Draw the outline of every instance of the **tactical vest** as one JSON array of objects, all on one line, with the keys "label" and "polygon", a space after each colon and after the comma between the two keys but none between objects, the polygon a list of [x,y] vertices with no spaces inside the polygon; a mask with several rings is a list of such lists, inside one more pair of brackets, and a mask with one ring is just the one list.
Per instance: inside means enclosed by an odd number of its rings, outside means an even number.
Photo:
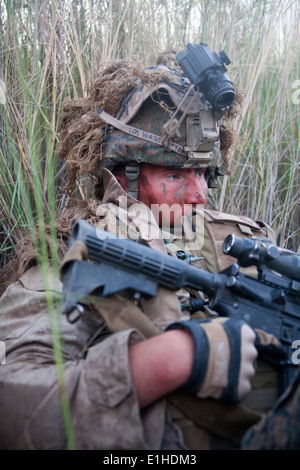
[{"label": "tactical vest", "polygon": [[[240,405],[228,405],[213,399],[202,399],[177,391],[167,396],[167,410],[172,420],[180,428],[186,445],[190,450],[213,449],[238,449],[246,432],[261,419],[261,413],[270,409],[276,401],[278,394],[278,375],[276,370],[267,364],[258,362],[256,375],[253,380],[252,391]],[[173,237],[172,241],[168,240],[165,244],[168,253],[176,257],[179,252],[183,252],[193,264],[211,272],[219,272],[237,260],[223,254],[222,249],[223,242],[227,235],[232,234],[249,238],[253,236],[262,237],[266,236],[275,242],[274,232],[266,225],[247,218],[230,215],[211,210],[204,210],[191,220],[196,224],[195,230],[202,230],[203,242],[199,247],[189,249],[185,239]],[[157,298],[148,300],[144,311],[145,315],[141,315],[139,308],[131,307],[120,308],[121,315],[116,315],[116,311],[112,305],[113,312],[104,308],[106,302],[102,302],[96,306],[98,313],[105,323],[109,331],[113,333],[128,328],[138,328],[147,338],[160,332],[155,319],[159,317],[162,311],[168,312],[172,316],[172,321],[178,320],[172,293],[165,289],[160,289]],[[103,206],[102,210],[106,208],[114,220],[110,205]],[[247,274],[255,275],[256,270],[248,270]],[[166,317],[162,320],[166,322],[171,320]],[[107,228],[103,220],[103,229]],[[193,296],[193,291],[188,293]]]},{"label": "tactical vest", "polygon": [[[203,233],[201,246],[198,248],[187,249],[187,245],[184,239],[179,239],[175,237],[172,242],[166,244],[167,251],[173,256],[177,256],[177,251],[184,251],[188,254],[190,254],[197,258],[204,258],[200,263],[196,263],[196,266],[200,264],[202,268],[210,272],[219,272],[236,262],[236,259],[224,254],[222,250],[223,242],[228,235],[233,234],[239,237],[250,238],[254,236],[261,238],[266,237],[270,239],[276,245],[276,240],[274,231],[265,223],[258,221],[256,222],[244,216],[237,216],[206,209],[197,213],[197,223],[200,227],[199,228]],[[196,216],[193,216],[192,223],[194,222]],[[198,229],[195,223],[195,231]],[[255,271],[251,270],[249,272],[253,273]]]},{"label": "tactical vest", "polygon": [[[189,448],[194,450],[201,449],[226,449],[239,448],[242,437],[247,430],[260,420],[262,414],[270,410],[278,398],[278,372],[273,366],[258,360],[256,368],[256,374],[252,382],[252,390],[240,405],[225,405],[215,400],[201,400],[177,392],[169,397],[169,410],[173,419],[181,428],[185,442]],[[203,245],[197,249],[188,249],[184,240],[174,238],[171,243],[166,243],[166,249],[170,255],[182,258],[182,252],[190,263],[211,272],[219,272],[236,262],[236,259],[223,253],[222,246],[226,237],[231,234],[241,237],[251,238],[252,236],[269,238],[272,242],[276,243],[274,231],[267,225],[261,222],[256,222],[246,217],[226,214],[211,210],[204,210],[198,222],[204,228],[203,235]],[[239,269],[246,274],[256,276],[256,268]],[[197,312],[193,315],[201,316],[204,312]],[[198,295],[190,291],[190,295]]]}]

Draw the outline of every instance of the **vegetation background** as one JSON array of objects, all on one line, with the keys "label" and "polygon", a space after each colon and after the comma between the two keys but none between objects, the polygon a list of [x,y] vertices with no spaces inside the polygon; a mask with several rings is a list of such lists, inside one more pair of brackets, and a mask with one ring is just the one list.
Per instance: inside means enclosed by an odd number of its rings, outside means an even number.
[{"label": "vegetation background", "polygon": [[[57,133],[64,97],[85,95],[88,78],[96,71],[99,65],[117,57],[135,56],[150,65],[154,63],[157,53],[169,47],[185,49],[187,43],[207,42],[210,48],[217,51],[224,49],[232,60],[229,73],[241,90],[247,93],[242,113],[236,124],[239,140],[233,155],[232,177],[223,179],[221,190],[213,194],[210,200],[210,207],[263,220],[270,224],[278,234],[278,244],[299,252],[300,192],[299,182],[300,54],[300,5],[298,0],[98,0],[0,0],[0,197],[1,211],[0,228],[1,266],[12,256],[18,239],[31,232],[38,221],[54,221],[57,213],[65,208],[69,201],[64,193],[65,179],[64,164],[57,158]],[[81,178],[74,196],[83,199],[90,196],[87,179]]]},{"label": "vegetation background", "polygon": [[[66,182],[64,164],[57,157],[58,138],[57,133],[64,99],[68,96],[73,97],[85,95],[87,82],[101,64],[116,58],[132,56],[142,59],[148,65],[154,64],[157,54],[167,48],[185,49],[187,43],[207,42],[210,48],[217,51],[224,49],[230,58],[229,74],[241,90],[247,93],[242,113],[236,123],[239,141],[232,155],[232,176],[223,178],[221,189],[212,194],[209,203],[210,207],[263,220],[270,224],[278,234],[278,244],[300,252],[299,126],[300,116],[300,0],[31,0],[0,0],[0,267],[14,255],[17,242],[27,235],[34,236],[35,227],[39,227],[42,245],[45,222],[54,228],[56,216],[68,206],[68,198],[64,192]],[[59,318],[50,315],[53,332],[54,350],[70,449],[74,447],[69,408],[64,388],[63,365],[59,335]],[[81,177],[73,196],[80,199],[90,198],[90,186],[87,178]],[[49,295],[49,312],[55,312],[53,298]],[[45,258],[42,264],[47,272],[46,247],[41,246]]]}]

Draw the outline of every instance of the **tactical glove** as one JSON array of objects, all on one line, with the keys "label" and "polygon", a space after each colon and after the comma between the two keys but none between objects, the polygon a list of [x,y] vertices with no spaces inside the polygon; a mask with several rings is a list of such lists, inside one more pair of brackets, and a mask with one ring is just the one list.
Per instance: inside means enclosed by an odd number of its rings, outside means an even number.
[{"label": "tactical glove", "polygon": [[250,382],[255,373],[254,362],[257,356],[257,351],[254,345],[256,337],[254,330],[243,321],[236,319],[219,318],[215,319],[195,319],[171,324],[166,330],[179,329],[187,330],[192,336],[194,344],[194,360],[191,374],[187,382],[180,388],[201,398],[209,397],[232,403],[238,403],[251,389]]},{"label": "tactical glove", "polygon": [[259,329],[255,329],[256,338],[255,345],[257,349],[260,358],[269,362],[278,363],[283,360],[287,359],[288,356],[286,348],[284,347],[274,335],[267,333],[263,330]]}]

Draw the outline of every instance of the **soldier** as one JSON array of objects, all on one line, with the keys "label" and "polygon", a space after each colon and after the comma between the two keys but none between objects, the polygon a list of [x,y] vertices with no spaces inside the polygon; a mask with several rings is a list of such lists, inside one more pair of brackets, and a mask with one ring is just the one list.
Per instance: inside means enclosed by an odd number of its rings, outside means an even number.
[{"label": "soldier", "polygon": [[[118,294],[92,303],[84,302],[76,322],[70,324],[65,315],[60,317],[65,389],[70,405],[75,445],[80,449],[239,449],[244,433],[261,418],[260,411],[270,408],[277,398],[276,370],[263,364],[262,375],[267,371],[267,396],[257,400],[262,384],[251,379],[261,375],[253,366],[258,353],[254,345],[258,333],[240,320],[225,321],[207,308],[191,315],[182,306],[202,296],[201,292],[182,290],[177,294],[160,287],[156,298],[132,300]],[[229,150],[233,142],[233,133],[229,123],[236,114],[240,96],[235,89],[235,102],[217,110],[191,84],[178,67],[169,68],[162,61],[150,69],[130,60],[115,62],[102,70],[91,84],[87,98],[66,101],[62,118],[59,154],[69,165],[69,193],[74,187],[78,175],[87,171],[96,181],[95,199],[66,210],[58,219],[58,252],[62,262],[67,248],[66,243],[74,221],[81,218],[98,227],[149,245],[153,249],[175,256],[206,270],[218,271],[232,262],[221,254],[220,246],[226,235],[233,232],[246,236],[263,236],[266,228],[247,218],[228,215],[205,209],[208,188],[217,186],[217,178],[227,172]],[[61,402],[61,384],[58,380],[52,344],[51,317],[43,276],[35,260],[36,256],[27,241],[18,261],[17,279],[11,279],[1,298],[2,338],[6,347],[6,365],[0,368],[2,416],[0,427],[1,447],[5,449],[65,449],[67,445]],[[58,315],[62,284],[51,267],[48,281]],[[276,339],[270,335],[260,335],[261,341],[280,347]],[[196,240],[190,237],[196,226]]]}]

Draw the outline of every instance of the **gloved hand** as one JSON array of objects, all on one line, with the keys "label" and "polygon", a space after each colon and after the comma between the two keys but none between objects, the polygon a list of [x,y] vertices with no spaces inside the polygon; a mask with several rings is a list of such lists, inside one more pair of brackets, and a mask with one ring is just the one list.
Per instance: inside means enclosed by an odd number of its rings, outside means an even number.
[{"label": "gloved hand", "polygon": [[286,348],[284,347],[274,335],[267,333],[263,330],[259,329],[255,329],[256,338],[255,345],[258,351],[259,357],[260,359],[275,363],[277,363],[287,358],[288,356]]},{"label": "gloved hand", "polygon": [[196,319],[170,324],[167,330],[180,328],[187,331],[192,335],[194,343],[194,361],[192,371],[188,381],[180,388],[201,398],[210,397],[232,403],[238,403],[251,389],[250,382],[255,373],[254,362],[257,356],[257,350],[255,346],[256,335],[254,331],[246,322],[236,319],[222,318],[213,319]]}]

